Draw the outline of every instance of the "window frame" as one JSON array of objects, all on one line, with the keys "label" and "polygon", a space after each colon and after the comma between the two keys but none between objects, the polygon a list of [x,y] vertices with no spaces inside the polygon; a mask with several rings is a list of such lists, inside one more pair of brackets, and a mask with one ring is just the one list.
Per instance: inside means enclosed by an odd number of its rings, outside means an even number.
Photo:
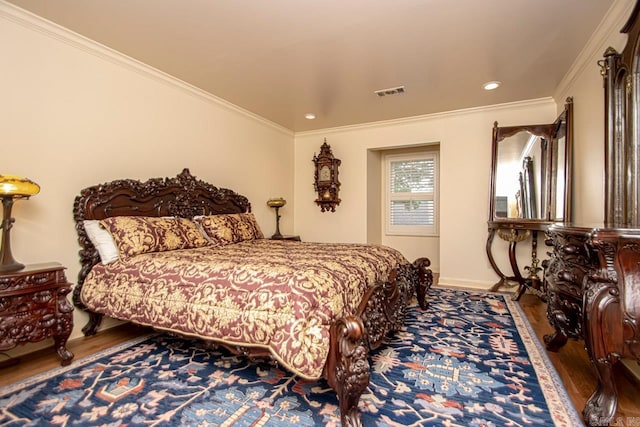
[{"label": "window frame", "polygon": [[[439,227],[439,152],[435,150],[429,150],[420,152],[397,154],[385,154],[384,158],[383,189],[384,187],[383,207],[385,228],[384,233],[388,236],[438,236]],[[414,200],[433,200],[434,204],[434,218],[433,225],[420,226],[418,225],[391,225],[391,201],[400,199],[405,200],[408,193],[399,193],[394,196],[391,191],[391,163],[401,161],[417,161],[420,160],[434,160],[434,188],[432,194],[413,193]]]}]

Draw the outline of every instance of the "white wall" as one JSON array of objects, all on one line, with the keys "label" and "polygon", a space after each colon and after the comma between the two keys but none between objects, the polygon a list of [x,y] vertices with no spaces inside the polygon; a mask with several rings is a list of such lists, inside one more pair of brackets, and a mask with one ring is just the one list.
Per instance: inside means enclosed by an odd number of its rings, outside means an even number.
[{"label": "white wall", "polygon": [[[556,104],[551,98],[440,114],[368,125],[340,128],[297,134],[295,140],[295,231],[306,241],[321,241],[366,242],[372,234],[369,222],[374,220],[374,226],[381,226],[380,222],[367,216],[368,196],[367,178],[370,173],[366,166],[372,161],[370,150],[434,143],[440,143],[440,237],[420,237],[394,238],[392,242],[409,260],[424,255],[431,259],[433,271],[440,272],[440,284],[458,285],[487,288],[496,282],[498,278],[489,265],[485,250],[487,235],[489,176],[491,160],[491,139],[493,123],[497,120],[501,126],[552,122],[556,116]],[[340,159],[341,203],[334,213],[321,212],[314,202],[316,196],[313,187],[313,155],[318,152],[325,137],[335,156]],[[500,242],[495,242],[497,254],[506,254],[506,250],[499,249]],[[498,261],[508,267],[507,258],[497,255]]]},{"label": "white wall", "polygon": [[[41,192],[27,201],[17,201],[12,212],[16,221],[11,233],[14,258],[23,263],[57,261],[66,266],[68,280],[75,283],[79,269],[78,247],[72,214],[74,199],[83,187],[121,178],[147,179],[153,177],[174,176],[187,166],[196,177],[220,187],[230,188],[248,197],[265,234],[270,235],[275,231],[275,214],[266,204],[267,198],[283,195],[290,203],[282,211],[281,232],[293,233],[292,212],[287,212],[294,203],[293,184],[293,134],[263,119],[256,117],[187,85],[20,11],[5,3],[0,3],[0,139],[2,146],[0,173],[26,176],[41,185]],[[86,317],[77,309],[73,337],[79,336]]]}]

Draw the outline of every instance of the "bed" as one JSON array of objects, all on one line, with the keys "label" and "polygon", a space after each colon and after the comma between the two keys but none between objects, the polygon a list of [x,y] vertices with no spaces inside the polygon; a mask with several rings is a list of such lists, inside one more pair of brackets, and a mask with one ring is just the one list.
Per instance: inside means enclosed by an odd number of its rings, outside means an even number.
[{"label": "bed", "polygon": [[95,335],[104,315],[110,317],[202,339],[248,357],[268,357],[295,374],[308,379],[324,378],[337,393],[343,425],[360,425],[358,401],[369,382],[368,350],[378,347],[389,332],[398,330],[403,324],[407,305],[415,295],[422,310],[427,308],[427,293],[433,281],[428,258],[420,258],[410,263],[398,251],[381,245],[317,243],[265,239],[252,213],[248,199],[228,189],[219,188],[198,179],[186,169],[174,178],[155,178],[144,181],[122,179],[86,188],[75,199],[74,214],[80,247],[81,268],[73,296],[74,304],[89,314],[89,320],[82,330],[85,335]]}]

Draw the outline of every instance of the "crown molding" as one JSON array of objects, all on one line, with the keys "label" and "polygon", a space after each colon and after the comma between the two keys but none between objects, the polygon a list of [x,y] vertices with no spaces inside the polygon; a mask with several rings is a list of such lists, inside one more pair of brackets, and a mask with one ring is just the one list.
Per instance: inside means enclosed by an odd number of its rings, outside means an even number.
[{"label": "crown molding", "polygon": [[137,60],[59,25],[5,1],[0,0],[0,18],[10,21],[94,56],[169,86],[179,89],[188,94],[200,99],[251,119],[278,131],[290,137],[295,136],[293,131],[263,117],[242,108],[199,88]]},{"label": "crown molding", "polygon": [[592,35],[587,42],[568,71],[558,85],[554,93],[554,98],[560,100],[568,90],[582,74],[592,67],[595,69],[594,58],[601,58],[606,48],[605,44],[612,33],[619,33],[621,28],[625,24],[633,9],[635,1],[631,0],[615,0]]},{"label": "crown molding", "polygon": [[337,127],[331,128],[319,129],[295,133],[295,137],[312,136],[312,135],[351,131],[370,129],[388,126],[408,124],[457,116],[490,112],[507,108],[512,109],[524,108],[551,103],[556,106],[557,104],[552,97],[543,97],[543,98],[482,106],[422,115],[389,120]]}]

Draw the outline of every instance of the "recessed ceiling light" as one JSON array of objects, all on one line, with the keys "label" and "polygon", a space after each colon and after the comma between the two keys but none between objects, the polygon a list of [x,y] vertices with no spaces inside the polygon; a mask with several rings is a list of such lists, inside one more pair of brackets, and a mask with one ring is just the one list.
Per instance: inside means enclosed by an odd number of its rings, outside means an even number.
[{"label": "recessed ceiling light", "polygon": [[315,119],[316,117],[317,116],[313,113],[306,113],[304,116],[306,119],[311,120]]},{"label": "recessed ceiling light", "polygon": [[499,81],[491,81],[484,84],[483,87],[484,90],[492,90],[496,89],[501,86],[502,83]]}]

